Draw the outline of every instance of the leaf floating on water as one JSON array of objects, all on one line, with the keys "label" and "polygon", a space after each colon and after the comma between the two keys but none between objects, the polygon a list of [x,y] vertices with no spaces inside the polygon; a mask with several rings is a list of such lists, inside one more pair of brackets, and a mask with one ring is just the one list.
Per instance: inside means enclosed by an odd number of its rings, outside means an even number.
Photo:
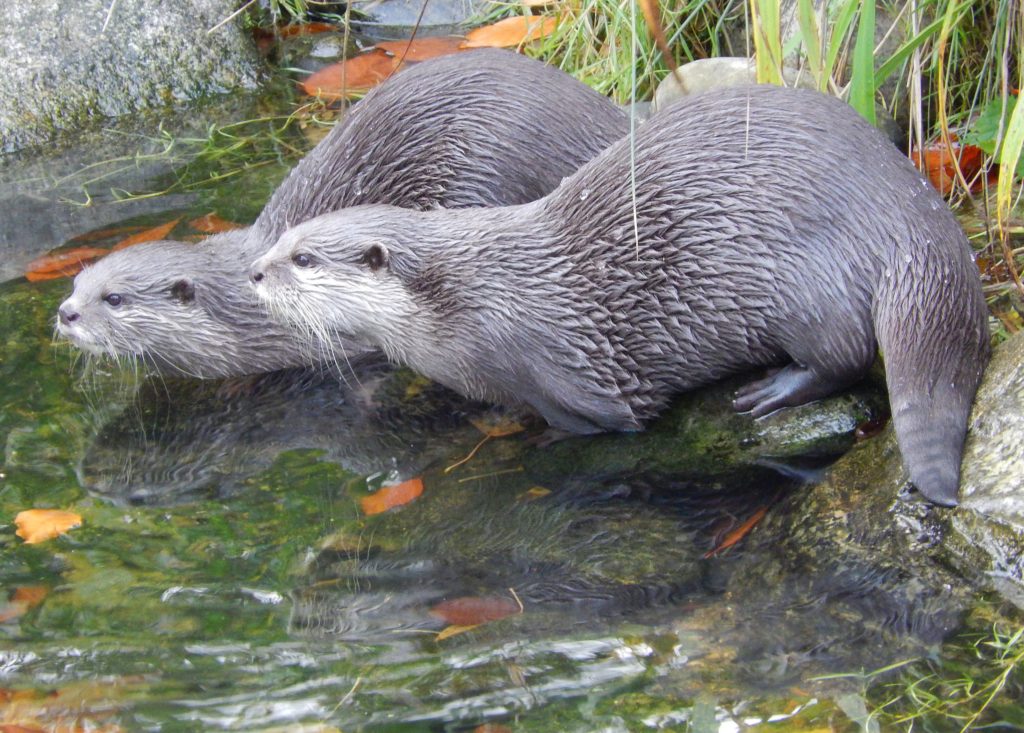
[{"label": "leaf floating on water", "polygon": [[560,17],[549,15],[540,15],[536,16],[518,16],[507,18],[490,25],[480,27],[468,32],[462,46],[464,48],[493,47],[516,47],[548,35],[554,31],[560,21]]},{"label": "leaf floating on water", "polygon": [[517,496],[516,500],[520,502],[531,502],[537,499],[543,499],[551,493],[551,489],[543,486],[531,486]]},{"label": "leaf floating on water", "polygon": [[722,541],[716,546],[704,554],[703,558],[707,559],[717,555],[742,540],[767,513],[768,507],[763,505],[753,513],[749,518],[736,528],[726,534]]},{"label": "leaf floating on water", "polygon": [[398,69],[398,59],[381,48],[375,48],[346,60],[323,68],[316,72],[300,83],[301,88],[307,94],[329,100],[337,100],[361,95],[385,79]]},{"label": "leaf floating on water", "polygon": [[23,586],[15,589],[8,603],[0,608],[0,623],[5,623],[23,615],[30,609],[40,604],[49,592],[48,588],[44,586]]},{"label": "leaf floating on water", "polygon": [[108,254],[108,250],[100,248],[86,247],[81,247],[51,254],[37,258],[26,265],[25,277],[31,282],[36,282],[74,276],[86,265]]},{"label": "leaf floating on water", "polygon": [[391,54],[398,59],[403,59],[407,62],[418,62],[458,52],[463,50],[464,37],[458,36],[436,36],[434,37],[417,37],[412,40],[411,45],[408,39],[404,40],[384,41],[376,44],[376,48],[381,49]]},{"label": "leaf floating on water", "polygon": [[80,526],[82,522],[82,517],[74,513],[61,510],[45,509],[31,509],[20,512],[15,518],[15,524],[18,528],[15,534],[24,540],[26,544],[39,543],[56,537],[73,528]]},{"label": "leaf floating on water", "polygon": [[242,228],[241,224],[223,219],[214,212],[210,212],[189,222],[189,226],[198,231],[211,234]]},{"label": "leaf floating on water", "polygon": [[138,244],[165,239],[179,222],[180,218],[163,224],[159,225],[130,236],[117,243],[111,250],[116,251]]},{"label": "leaf floating on water", "polygon": [[453,626],[471,628],[492,621],[519,614],[523,612],[523,608],[516,600],[503,596],[483,597],[462,597],[444,601],[436,605],[429,610],[430,614],[441,618]]},{"label": "leaf floating on water", "polygon": [[525,427],[515,420],[506,416],[486,416],[479,418],[469,418],[470,423],[483,434],[492,438],[503,437],[515,434],[524,431]]},{"label": "leaf floating on water", "polygon": [[459,625],[451,625],[439,632],[436,637],[436,641],[441,641],[446,639],[466,632],[478,627],[478,625],[461,626]]},{"label": "leaf floating on water", "polygon": [[401,506],[411,502],[421,495],[423,491],[423,485],[422,478],[417,477],[395,485],[384,487],[371,495],[360,499],[361,507],[365,515],[372,515],[385,512],[395,507]]}]

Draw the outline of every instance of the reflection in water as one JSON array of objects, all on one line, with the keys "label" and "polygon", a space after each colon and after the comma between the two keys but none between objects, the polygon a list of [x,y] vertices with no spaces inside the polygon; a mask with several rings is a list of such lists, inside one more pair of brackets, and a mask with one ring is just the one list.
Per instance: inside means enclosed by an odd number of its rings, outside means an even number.
[{"label": "reflection in water", "polygon": [[[4,588],[40,587],[48,594],[32,609],[9,605],[0,668],[5,688],[61,688],[95,679],[118,679],[121,691],[93,706],[128,729],[245,729],[320,721],[344,729],[433,729],[520,716],[538,730],[680,726],[700,717],[722,723],[751,717],[745,701],[776,693],[771,714],[790,714],[799,706],[782,702],[794,685],[828,693],[817,675],[874,668],[918,654],[957,625],[968,595],[927,559],[877,543],[872,531],[855,531],[810,481],[820,477],[820,461],[761,461],[686,474],[630,470],[629,454],[603,463],[568,442],[542,448],[533,432],[489,440],[468,462],[447,473],[482,437],[467,421],[485,410],[400,370],[370,361],[341,383],[327,375],[296,372],[220,383],[146,379],[104,391],[102,375],[78,390],[42,338],[52,307],[22,287],[7,290],[11,339],[2,364],[6,450],[0,497],[8,514],[33,505],[75,506],[87,517],[82,529],[43,547],[23,547],[10,534],[0,573]],[[500,599],[524,610],[439,641],[437,632],[454,624],[438,607],[457,599]],[[421,475],[425,491],[415,502],[382,515],[363,517],[357,508],[368,487]],[[602,450],[632,452],[644,437],[602,438]],[[765,518],[730,548],[714,553],[763,508]],[[633,694],[644,700],[634,712],[618,704]]]},{"label": "reflection in water", "polygon": [[119,503],[166,505],[211,497],[224,498],[238,494],[250,478],[267,469],[285,451],[305,449],[320,452],[320,460],[334,462],[354,474],[365,476],[408,477],[421,470],[436,452],[439,436],[465,425],[464,416],[477,408],[438,386],[422,383],[410,398],[415,379],[407,372],[396,372],[379,358],[363,361],[341,381],[328,373],[294,370],[221,382],[152,378],[144,383],[135,400],[118,416],[100,429],[80,464],[80,481],[90,492]]}]

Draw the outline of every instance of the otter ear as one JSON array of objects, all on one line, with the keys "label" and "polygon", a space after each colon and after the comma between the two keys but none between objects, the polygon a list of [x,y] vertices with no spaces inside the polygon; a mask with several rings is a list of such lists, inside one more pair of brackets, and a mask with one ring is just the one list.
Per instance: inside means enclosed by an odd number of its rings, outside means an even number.
[{"label": "otter ear", "polygon": [[195,288],[193,283],[189,280],[185,279],[181,279],[174,283],[169,291],[172,296],[183,303],[187,303],[192,302],[195,298]]},{"label": "otter ear", "polygon": [[389,265],[390,259],[390,255],[386,246],[380,243],[375,243],[366,248],[363,254],[362,262],[375,272]]}]

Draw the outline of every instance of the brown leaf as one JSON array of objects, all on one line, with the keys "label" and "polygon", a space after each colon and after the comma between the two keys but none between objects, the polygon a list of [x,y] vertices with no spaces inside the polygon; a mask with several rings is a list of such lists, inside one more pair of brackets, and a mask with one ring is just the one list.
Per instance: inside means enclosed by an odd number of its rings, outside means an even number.
[{"label": "brown leaf", "polygon": [[82,519],[80,515],[67,511],[48,509],[31,509],[20,512],[15,518],[15,523],[18,528],[16,535],[22,538],[26,544],[39,543],[53,538],[65,533],[69,530],[81,525]]},{"label": "brown leaf", "polygon": [[381,48],[375,48],[341,62],[324,67],[300,83],[301,88],[307,94],[330,100],[343,99],[362,94],[398,70],[398,59]]},{"label": "brown leaf", "polygon": [[417,477],[396,485],[384,487],[373,494],[360,500],[361,507],[365,515],[372,515],[385,512],[392,508],[406,504],[414,500],[422,494],[423,490],[422,478]]},{"label": "brown leaf", "polygon": [[518,16],[506,18],[491,25],[479,27],[467,33],[466,39],[462,44],[462,48],[492,47],[517,47],[550,34],[558,25],[560,18],[552,15],[538,15],[536,16]]},{"label": "brown leaf", "polygon": [[73,249],[46,255],[36,259],[27,264],[25,277],[31,282],[35,282],[74,276],[87,264],[96,260],[108,253],[107,249],[88,247],[80,247]]},{"label": "brown leaf", "polygon": [[736,528],[726,534],[722,541],[710,550],[705,553],[703,557],[706,559],[710,558],[722,552],[742,540],[767,513],[768,507],[762,506],[753,513],[749,518]]},{"label": "brown leaf", "polygon": [[493,596],[489,597],[461,597],[441,602],[430,609],[429,613],[442,619],[454,626],[475,626],[521,613],[523,608],[513,599],[503,596]]},{"label": "brown leaf", "polygon": [[210,234],[222,232],[242,228],[241,224],[223,219],[214,212],[211,212],[188,222],[189,224],[195,230]]},{"label": "brown leaf", "polygon": [[120,250],[137,244],[165,239],[179,222],[180,218],[151,228],[130,236],[117,243],[112,249],[112,251]]},{"label": "brown leaf", "polygon": [[415,37],[410,44],[409,39],[404,40],[384,41],[376,44],[376,48],[381,49],[407,62],[418,62],[458,52],[463,50],[462,45],[464,38],[460,36],[438,36],[434,37]]}]

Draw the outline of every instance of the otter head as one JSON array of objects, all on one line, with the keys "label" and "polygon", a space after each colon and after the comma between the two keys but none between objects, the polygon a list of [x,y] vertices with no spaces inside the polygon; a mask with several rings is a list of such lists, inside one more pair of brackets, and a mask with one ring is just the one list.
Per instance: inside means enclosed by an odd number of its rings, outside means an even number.
[{"label": "otter head", "polygon": [[431,316],[413,285],[422,275],[421,259],[406,220],[423,214],[389,206],[375,205],[347,208],[315,218],[286,231],[272,248],[251,265],[250,279],[257,295],[266,305],[274,317],[290,323],[319,345],[328,345],[341,336],[380,348],[393,357],[402,358],[409,336]]},{"label": "otter head", "polygon": [[75,279],[73,293],[59,306],[56,332],[87,353],[108,355],[117,359],[138,358],[164,371],[202,377],[218,377],[239,373],[238,360],[245,356],[246,341],[265,319],[246,286],[245,266],[238,261],[240,243],[245,234],[228,232],[197,245],[170,241],[151,242],[114,252],[81,272]]}]

